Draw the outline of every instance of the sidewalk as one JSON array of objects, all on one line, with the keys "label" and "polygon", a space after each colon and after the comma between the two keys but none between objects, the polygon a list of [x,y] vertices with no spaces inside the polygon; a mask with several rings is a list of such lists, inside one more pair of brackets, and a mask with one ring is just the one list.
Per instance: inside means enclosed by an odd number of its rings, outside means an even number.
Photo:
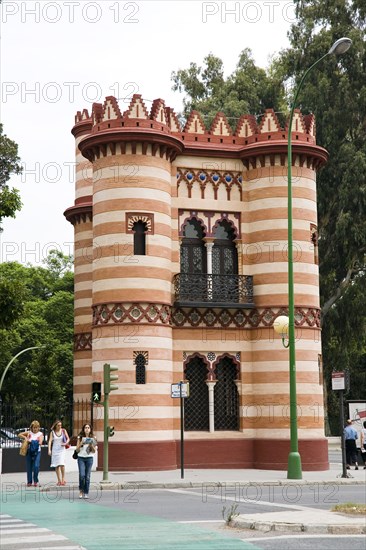
[{"label": "sidewalk", "polygon": [[[103,483],[103,471],[92,472],[92,485],[96,489],[108,490],[127,489],[158,489],[195,488],[206,491],[207,497],[219,498],[220,491],[232,488],[233,500],[235,504],[235,494],[243,490],[246,485],[265,485],[286,486],[290,485],[300,487],[305,485],[334,486],[338,484],[345,485],[366,485],[366,470],[347,470],[350,478],[342,478],[342,464],[331,464],[329,470],[318,472],[303,472],[303,480],[287,480],[287,472],[249,469],[237,470],[212,470],[208,469],[198,470],[186,469],[182,480],[180,470],[131,472],[109,472],[109,483]],[[313,508],[285,504],[280,508],[287,507],[286,511],[239,515],[231,524],[234,528],[253,529],[263,531],[301,532],[321,534],[366,534],[366,524],[365,517],[353,517]],[[70,491],[70,487],[76,491],[78,487],[78,472],[67,472],[67,486],[57,488],[55,472],[40,472],[40,491]],[[2,489],[11,491],[15,484],[24,484],[26,480],[26,473],[1,474]],[[229,490],[226,497],[230,497]]]},{"label": "sidewalk", "polygon": [[[342,478],[342,465],[332,463],[329,470],[323,471],[304,471],[302,480],[287,480],[287,471],[249,469],[185,469],[182,478],[180,469],[163,471],[109,471],[108,480],[112,486],[122,488],[126,485],[133,484],[138,485],[139,489],[178,488],[200,487],[204,484],[229,485],[254,483],[259,484],[284,485],[293,484],[298,485],[331,484],[340,484],[355,485],[366,484],[366,470],[361,466],[357,472],[353,468],[347,471],[349,478]],[[39,474],[41,485],[47,486],[47,490],[53,489],[63,489],[56,486],[56,476],[54,471],[43,471]],[[11,482],[22,483],[26,481],[26,472],[1,474],[1,482]],[[66,465],[66,477],[68,484],[78,483],[78,471],[68,471]],[[103,481],[103,471],[93,471],[91,477],[94,484]]]}]

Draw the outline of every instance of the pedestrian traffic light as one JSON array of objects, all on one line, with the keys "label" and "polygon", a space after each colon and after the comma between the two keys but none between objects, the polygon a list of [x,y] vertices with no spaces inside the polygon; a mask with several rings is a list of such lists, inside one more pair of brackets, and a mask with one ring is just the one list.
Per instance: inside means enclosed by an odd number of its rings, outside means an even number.
[{"label": "pedestrian traffic light", "polygon": [[119,368],[115,366],[111,366],[111,365],[106,363],[105,365],[104,363],[104,394],[108,394],[111,392],[109,391],[117,390],[118,386],[110,383],[114,381],[114,380],[118,380],[118,375],[111,374],[111,371],[115,371]]},{"label": "pedestrian traffic light", "polygon": [[92,402],[95,403],[99,403],[101,400],[101,386],[102,386],[100,382],[93,382],[92,385]]}]

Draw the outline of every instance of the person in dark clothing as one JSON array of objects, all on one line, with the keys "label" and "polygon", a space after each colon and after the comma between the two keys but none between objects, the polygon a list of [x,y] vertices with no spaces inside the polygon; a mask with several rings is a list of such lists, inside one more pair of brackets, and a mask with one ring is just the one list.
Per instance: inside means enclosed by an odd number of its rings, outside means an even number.
[{"label": "person in dark clothing", "polygon": [[358,470],[357,454],[357,450],[356,441],[358,437],[357,431],[353,428],[351,419],[347,419],[347,424],[344,430],[346,457],[347,469],[350,469],[351,464],[355,462],[355,470]]}]

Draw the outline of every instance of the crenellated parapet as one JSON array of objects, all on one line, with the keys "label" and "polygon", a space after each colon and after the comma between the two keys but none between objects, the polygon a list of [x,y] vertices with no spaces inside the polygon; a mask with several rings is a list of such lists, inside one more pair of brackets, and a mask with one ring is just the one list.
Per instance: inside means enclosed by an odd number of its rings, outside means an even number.
[{"label": "crenellated parapet", "polygon": [[[222,111],[217,113],[208,129],[205,124],[202,115],[197,111],[193,110],[182,127],[174,110],[166,105],[162,98],[154,100],[149,111],[140,94],[134,94],[128,108],[122,112],[116,98],[112,96],[107,96],[103,104],[97,103],[93,104],[91,114],[85,109],[76,114],[73,135],[84,135],[79,144],[82,154],[90,161],[111,155],[131,153],[136,154],[147,154],[173,161],[177,154],[208,155],[241,159],[248,170],[265,164],[264,155],[269,156],[269,163],[284,165],[286,160],[288,133],[288,124],[282,127],[276,114],[273,109],[269,109],[257,120],[254,115],[244,114],[237,120],[234,128]],[[293,159],[298,158],[298,166],[305,165],[315,169],[327,160],[327,152],[316,144],[314,115],[304,115],[296,108],[292,124]],[[279,161],[275,161],[275,155],[280,155]],[[125,144],[131,144],[127,150]]]}]

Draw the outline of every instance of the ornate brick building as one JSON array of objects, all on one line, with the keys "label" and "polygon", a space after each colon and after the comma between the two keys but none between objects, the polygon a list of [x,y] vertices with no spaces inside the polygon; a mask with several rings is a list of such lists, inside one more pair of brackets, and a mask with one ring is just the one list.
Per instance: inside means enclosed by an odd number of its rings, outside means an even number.
[{"label": "ornate brick building", "polygon": [[[259,123],[253,115],[242,115],[233,131],[223,113],[218,113],[208,130],[198,112],[193,111],[182,129],[174,111],[157,98],[149,113],[140,95],[134,95],[128,109],[122,113],[115,97],[107,97],[104,104],[94,104],[91,115],[86,110],[77,113],[72,132],[76,140],[76,203],[64,213],[75,229],[75,335],[74,398],[90,398],[92,381],[102,381],[104,362],[119,366],[118,390],[110,393],[111,415],[116,433],[110,441],[110,469],[169,469],[179,467],[179,400],[170,397],[171,384],[184,380],[190,381],[190,395],[185,402],[185,467],[261,468],[286,469],[289,446],[289,354],[272,328],[276,317],[287,312],[287,133],[272,110],[266,110]],[[324,436],[317,248],[316,169],[327,160],[326,150],[316,145],[314,118],[295,112],[292,130],[294,268],[299,445],[304,470],[319,470],[328,468],[327,442]],[[101,441],[103,425],[99,418],[95,425]]]}]

